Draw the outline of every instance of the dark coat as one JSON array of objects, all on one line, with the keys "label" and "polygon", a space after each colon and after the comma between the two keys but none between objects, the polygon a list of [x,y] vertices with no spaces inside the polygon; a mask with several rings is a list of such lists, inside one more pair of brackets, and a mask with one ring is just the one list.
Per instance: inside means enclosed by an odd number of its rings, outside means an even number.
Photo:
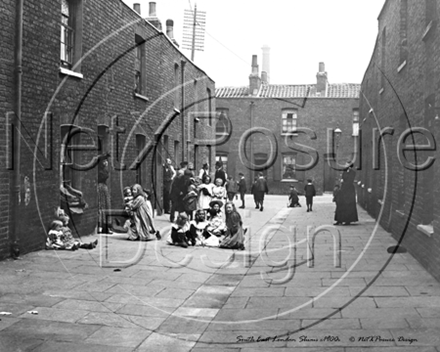
[{"label": "dark coat", "polygon": [[311,185],[307,184],[304,189],[306,198],[307,197],[312,197],[316,196],[316,191],[314,185],[310,184]]},{"label": "dark coat", "polygon": [[267,182],[264,178],[260,177],[259,177],[255,183],[254,188],[254,192],[260,192],[265,193],[267,194],[269,192]]},{"label": "dark coat", "polygon": [[239,182],[239,193],[246,193],[247,191],[247,187],[246,182],[244,178],[241,178]]}]

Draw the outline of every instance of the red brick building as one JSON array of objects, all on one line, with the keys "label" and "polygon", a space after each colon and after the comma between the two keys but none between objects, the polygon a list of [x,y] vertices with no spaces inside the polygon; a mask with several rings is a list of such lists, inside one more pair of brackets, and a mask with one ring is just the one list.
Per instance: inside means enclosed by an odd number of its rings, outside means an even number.
[{"label": "red brick building", "polygon": [[[216,158],[227,162],[227,172],[237,177],[239,172],[243,172],[249,185],[260,170],[266,175],[271,193],[287,195],[290,184],[294,183],[298,190],[302,191],[308,178],[313,179],[318,193],[333,190],[335,179],[339,174],[338,167],[333,162],[335,154],[340,163],[345,159],[352,157],[357,136],[357,129],[359,84],[332,84],[328,82],[324,64],[320,63],[316,84],[290,85],[269,84],[269,73],[263,70],[260,77],[256,55],[253,55],[252,73],[249,77],[249,86],[216,88],[217,112],[221,115],[216,134],[220,135],[228,129],[227,123],[221,123],[229,118],[231,122],[232,132],[228,141],[222,145],[217,145]],[[268,47],[264,47],[263,59],[268,61]],[[267,65],[264,61],[263,66],[268,71]]]},{"label": "red brick building", "polygon": [[[213,164],[215,153],[209,146],[197,145],[197,140],[212,139],[214,134],[211,119],[195,118],[194,113],[204,116],[206,111],[215,110],[214,83],[204,72],[181,53],[172,37],[172,21],[167,21],[166,34],[161,30],[161,24],[155,15],[155,3],[150,3],[150,15],[146,20],[139,15],[140,8],[132,9],[119,0],[61,0],[46,2],[35,0],[3,0],[0,5],[0,30],[2,37],[0,68],[0,229],[0,259],[9,256],[11,244],[17,240],[21,253],[44,247],[47,227],[54,215],[54,208],[60,204],[60,185],[67,184],[82,192],[87,206],[73,215],[72,223],[78,235],[88,235],[94,231],[97,221],[97,168],[93,161],[98,153],[111,152],[109,188],[114,209],[121,209],[122,187],[138,182],[155,191],[153,202],[159,214],[162,208],[162,162],[169,156],[176,164],[185,159],[194,163],[197,169],[209,159]],[[143,150],[147,151],[145,159],[141,158]]]},{"label": "red brick building", "polygon": [[438,24],[440,5],[439,0],[402,0],[400,1],[386,1],[378,18],[379,28],[376,45],[372,57],[361,86],[360,113],[362,140],[362,162],[360,166],[359,179],[358,202],[387,229],[397,239],[438,279],[440,279],[440,259],[438,255],[440,248],[438,233],[440,229],[440,204],[437,185],[440,174],[437,145],[440,135],[440,41]]}]

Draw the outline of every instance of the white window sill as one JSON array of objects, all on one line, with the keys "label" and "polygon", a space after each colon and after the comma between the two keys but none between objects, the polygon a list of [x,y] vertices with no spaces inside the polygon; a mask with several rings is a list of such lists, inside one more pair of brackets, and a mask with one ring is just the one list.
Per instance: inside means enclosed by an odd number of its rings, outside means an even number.
[{"label": "white window sill", "polygon": [[395,211],[398,216],[403,218],[404,216],[405,218],[405,214],[403,210],[395,210]]},{"label": "white window sill", "polygon": [[384,203],[382,199],[378,199],[378,203],[381,205],[385,204]]},{"label": "white window sill", "polygon": [[422,36],[422,40],[425,41],[427,40],[429,33],[430,35],[431,29],[432,29],[434,25],[434,21],[430,21],[425,30],[424,34]]},{"label": "white window sill", "polygon": [[63,67],[60,67],[59,70],[60,73],[65,75],[74,77],[78,78],[83,79],[83,74],[67,69]]},{"label": "white window sill", "polygon": [[384,88],[382,87],[379,91],[379,95],[380,95],[384,92]]},{"label": "white window sill", "polygon": [[134,93],[134,97],[145,101],[149,101],[149,98],[143,95],[136,93]]},{"label": "white window sill", "polygon": [[292,183],[296,183],[300,182],[296,179],[282,179],[281,182],[290,183],[288,182]]},{"label": "white window sill", "polygon": [[298,132],[281,132],[281,136],[298,136]]},{"label": "white window sill", "polygon": [[397,72],[400,73],[401,69],[402,71],[405,66],[406,66],[407,62],[408,61],[404,60],[397,69]]},{"label": "white window sill", "polygon": [[417,230],[429,237],[433,237],[432,236],[434,233],[434,229],[432,225],[424,225],[420,224],[416,226]]}]

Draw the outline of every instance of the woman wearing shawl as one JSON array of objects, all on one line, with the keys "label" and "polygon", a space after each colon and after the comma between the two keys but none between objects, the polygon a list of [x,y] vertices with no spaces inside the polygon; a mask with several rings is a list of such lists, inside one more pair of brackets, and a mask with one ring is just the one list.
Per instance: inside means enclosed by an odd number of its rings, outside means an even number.
[{"label": "woman wearing shawl", "polygon": [[130,207],[133,212],[133,218],[134,226],[130,227],[128,231],[128,239],[133,241],[138,240],[144,241],[153,240],[154,238],[161,239],[159,231],[156,231],[152,217],[151,210],[148,206],[147,201],[147,196],[144,192],[140,184],[136,184],[132,186],[132,190],[133,200]]},{"label": "woman wearing shawl", "polygon": [[227,231],[226,235],[219,245],[220,248],[237,249],[244,250],[244,232],[242,224],[241,216],[236,210],[234,203],[228,201],[225,206],[226,218],[226,223]]}]

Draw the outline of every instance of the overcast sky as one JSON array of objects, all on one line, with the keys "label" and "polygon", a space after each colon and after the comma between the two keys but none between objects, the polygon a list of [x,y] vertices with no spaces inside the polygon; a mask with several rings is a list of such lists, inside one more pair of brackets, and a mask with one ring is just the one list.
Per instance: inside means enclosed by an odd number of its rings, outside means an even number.
[{"label": "overcast sky", "polygon": [[[273,0],[269,1],[239,0],[156,0],[157,17],[161,20],[164,32],[166,19],[174,19],[174,37],[181,45],[182,41],[184,9],[192,9],[197,2],[197,10],[206,12],[206,31],[204,52],[196,51],[194,62],[215,81],[217,87],[228,86],[244,86],[248,84],[248,77],[251,72],[252,55],[257,53],[260,72],[262,67],[262,46],[266,44],[271,48],[270,67],[270,84],[296,84],[315,83],[319,62],[324,62],[330,83],[361,83],[365,71],[370,60],[377,34],[377,18],[385,0]],[[149,0],[122,0],[132,7],[133,3],[141,3],[141,16],[148,17]],[[191,51],[182,49],[183,53],[190,59]]]}]

